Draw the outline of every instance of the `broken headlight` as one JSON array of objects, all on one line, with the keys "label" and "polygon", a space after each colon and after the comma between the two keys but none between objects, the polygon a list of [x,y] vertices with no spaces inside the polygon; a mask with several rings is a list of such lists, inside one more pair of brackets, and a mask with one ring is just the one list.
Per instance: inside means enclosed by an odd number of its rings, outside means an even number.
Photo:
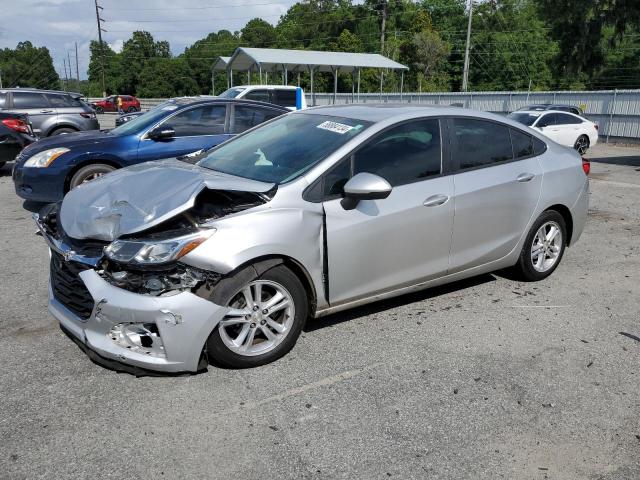
[{"label": "broken headlight", "polygon": [[185,236],[163,240],[115,240],[104,249],[105,255],[110,259],[121,263],[154,264],[160,264],[176,260],[190,252],[210,237],[215,231],[215,229],[205,229]]}]

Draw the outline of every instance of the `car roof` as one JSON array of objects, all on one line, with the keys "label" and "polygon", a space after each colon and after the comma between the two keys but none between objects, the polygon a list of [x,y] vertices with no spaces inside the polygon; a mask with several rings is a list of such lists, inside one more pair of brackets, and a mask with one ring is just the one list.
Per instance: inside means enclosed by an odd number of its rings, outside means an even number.
[{"label": "car roof", "polygon": [[551,113],[556,113],[572,115],[578,117],[580,116],[573,113],[564,110],[560,110],[548,109],[546,110],[519,110],[516,112],[512,112],[515,113],[523,113],[541,115]]},{"label": "car roof", "polygon": [[288,112],[289,110],[285,107],[271,103],[247,99],[223,98],[208,96],[199,96],[197,97],[178,97],[167,100],[167,102],[172,102],[181,106],[212,103],[212,104],[219,103],[224,103],[243,104],[267,107]]},{"label": "car roof", "polygon": [[294,90],[298,88],[297,86],[275,85],[260,84],[256,85],[237,85],[229,88],[231,89],[235,88],[252,89],[259,89],[266,88],[271,89],[290,90]]},{"label": "car roof", "polygon": [[364,104],[332,105],[307,108],[293,113],[326,115],[361,120],[365,120],[378,123],[404,118],[408,119],[431,116],[470,116],[498,121],[511,124],[512,122],[504,117],[493,113],[452,106],[430,106],[410,104]]},{"label": "car roof", "polygon": [[56,90],[51,90],[32,88],[27,87],[23,88],[6,88],[0,89],[0,92],[25,92],[48,93],[63,94],[70,95],[76,97],[83,97],[83,94],[76,92],[72,92]]}]

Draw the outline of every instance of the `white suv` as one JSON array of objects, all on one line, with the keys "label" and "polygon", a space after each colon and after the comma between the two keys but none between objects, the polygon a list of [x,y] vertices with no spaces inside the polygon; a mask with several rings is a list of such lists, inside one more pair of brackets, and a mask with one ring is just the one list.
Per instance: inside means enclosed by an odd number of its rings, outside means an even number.
[{"label": "white suv", "polygon": [[219,95],[218,97],[227,98],[247,99],[261,101],[278,105],[285,107],[291,110],[297,110],[307,108],[304,92],[301,87],[277,85],[245,85],[232,87]]}]

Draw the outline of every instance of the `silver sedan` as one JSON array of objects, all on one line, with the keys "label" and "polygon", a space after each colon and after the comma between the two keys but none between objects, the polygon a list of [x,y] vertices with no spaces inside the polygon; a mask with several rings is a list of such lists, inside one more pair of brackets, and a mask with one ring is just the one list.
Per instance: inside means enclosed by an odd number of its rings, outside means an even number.
[{"label": "silver sedan", "polygon": [[588,201],[587,167],[576,153],[515,122],[490,114],[455,108],[427,108],[415,106],[353,105],[314,108],[281,116],[192,159],[196,165],[175,160],[146,163],[120,170],[72,190],[60,205],[47,207],[35,218],[51,249],[50,309],[65,331],[95,359],[118,370],[197,371],[211,362],[228,367],[252,367],[276,360],[293,348],[306,320],[378,300],[509,267],[525,281],[543,280],[558,267],[566,247],[578,241],[586,221]]}]

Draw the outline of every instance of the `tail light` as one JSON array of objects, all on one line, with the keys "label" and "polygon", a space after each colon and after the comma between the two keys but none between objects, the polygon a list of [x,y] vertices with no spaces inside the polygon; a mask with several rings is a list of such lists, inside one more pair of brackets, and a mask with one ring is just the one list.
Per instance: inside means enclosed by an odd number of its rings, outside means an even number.
[{"label": "tail light", "polygon": [[585,174],[586,175],[588,176],[590,173],[590,161],[584,158],[582,158],[582,167]]},{"label": "tail light", "polygon": [[30,133],[28,124],[24,121],[19,119],[5,119],[1,121],[6,127],[10,129],[18,132],[25,133],[29,134]]}]

